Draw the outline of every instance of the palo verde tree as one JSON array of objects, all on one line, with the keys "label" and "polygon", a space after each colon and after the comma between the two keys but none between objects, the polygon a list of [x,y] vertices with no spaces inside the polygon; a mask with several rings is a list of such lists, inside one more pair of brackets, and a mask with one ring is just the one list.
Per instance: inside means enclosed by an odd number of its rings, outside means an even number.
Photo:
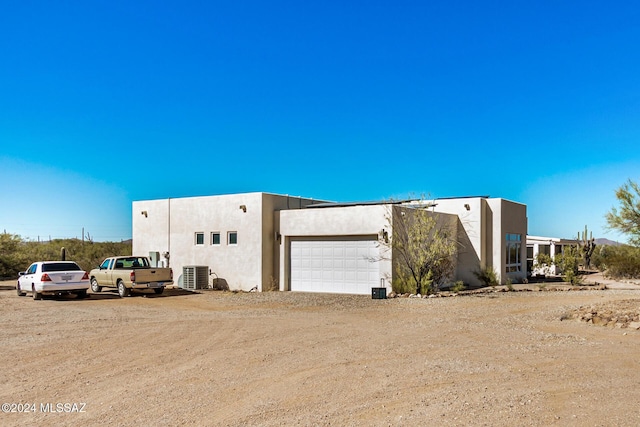
[{"label": "palo verde tree", "polygon": [[427,294],[434,291],[441,284],[452,276],[457,252],[457,244],[455,240],[456,223],[451,224],[446,217],[439,218],[438,214],[428,211],[423,204],[419,203],[412,207],[397,205],[391,207],[388,221],[392,230],[390,239],[381,242],[390,250],[393,258],[396,277],[393,289],[400,291],[409,290],[418,294]]},{"label": "palo verde tree", "polygon": [[619,208],[614,207],[605,216],[609,230],[610,229],[618,231],[629,236],[629,243],[635,246],[640,246],[640,186],[635,182],[630,179],[617,190],[615,194],[620,204]]}]

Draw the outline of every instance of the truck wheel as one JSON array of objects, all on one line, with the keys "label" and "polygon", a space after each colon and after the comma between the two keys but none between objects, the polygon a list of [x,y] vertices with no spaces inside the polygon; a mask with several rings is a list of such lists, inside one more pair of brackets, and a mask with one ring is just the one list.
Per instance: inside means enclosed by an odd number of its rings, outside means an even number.
[{"label": "truck wheel", "polygon": [[92,292],[97,293],[101,292],[102,288],[98,283],[96,279],[92,277],[91,282],[91,288]]},{"label": "truck wheel", "polygon": [[35,290],[35,286],[32,287],[32,291],[33,299],[36,300],[41,300],[43,295]]},{"label": "truck wheel", "polygon": [[154,293],[158,295],[162,294],[164,290],[164,287],[159,287],[161,288],[154,288]]},{"label": "truck wheel", "polygon": [[129,288],[126,287],[123,281],[119,281],[117,285],[118,293],[121,298],[123,298],[129,296],[130,292]]},{"label": "truck wheel", "polygon": [[17,295],[21,297],[26,295],[26,293],[21,290],[19,283],[16,286]]}]

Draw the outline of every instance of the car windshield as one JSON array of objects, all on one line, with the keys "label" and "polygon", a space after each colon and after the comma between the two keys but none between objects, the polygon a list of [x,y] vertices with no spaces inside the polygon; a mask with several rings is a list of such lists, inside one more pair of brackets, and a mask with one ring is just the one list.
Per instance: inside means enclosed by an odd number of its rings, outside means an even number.
[{"label": "car windshield", "polygon": [[42,265],[42,272],[51,272],[72,271],[80,271],[81,269],[76,263],[72,263],[68,262],[62,263],[47,263]]}]

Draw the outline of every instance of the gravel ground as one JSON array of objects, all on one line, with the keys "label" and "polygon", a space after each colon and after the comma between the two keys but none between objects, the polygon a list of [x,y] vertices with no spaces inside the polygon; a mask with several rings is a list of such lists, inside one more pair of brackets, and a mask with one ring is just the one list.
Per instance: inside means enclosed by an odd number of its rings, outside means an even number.
[{"label": "gravel ground", "polygon": [[585,290],[566,292],[497,292],[428,299],[406,298],[373,300],[369,297],[280,292],[250,293],[168,291],[166,295],[134,296],[122,299],[106,291],[85,300],[47,298],[41,301],[18,297],[13,290],[0,290],[1,354],[5,366],[0,377],[0,403],[16,403],[12,409],[24,412],[0,414],[0,425],[217,426],[430,426],[640,426],[640,365],[638,354],[640,331],[622,322],[592,322],[580,313],[621,310],[628,316],[639,310],[640,290]]}]

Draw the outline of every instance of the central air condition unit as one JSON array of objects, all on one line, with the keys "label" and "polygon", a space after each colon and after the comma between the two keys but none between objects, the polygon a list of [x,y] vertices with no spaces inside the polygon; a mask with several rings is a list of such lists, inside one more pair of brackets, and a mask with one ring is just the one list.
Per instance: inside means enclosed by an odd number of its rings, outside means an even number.
[{"label": "central air condition unit", "polygon": [[208,284],[209,270],[208,266],[183,266],[183,281],[182,288],[191,290],[204,289],[208,289]]}]

